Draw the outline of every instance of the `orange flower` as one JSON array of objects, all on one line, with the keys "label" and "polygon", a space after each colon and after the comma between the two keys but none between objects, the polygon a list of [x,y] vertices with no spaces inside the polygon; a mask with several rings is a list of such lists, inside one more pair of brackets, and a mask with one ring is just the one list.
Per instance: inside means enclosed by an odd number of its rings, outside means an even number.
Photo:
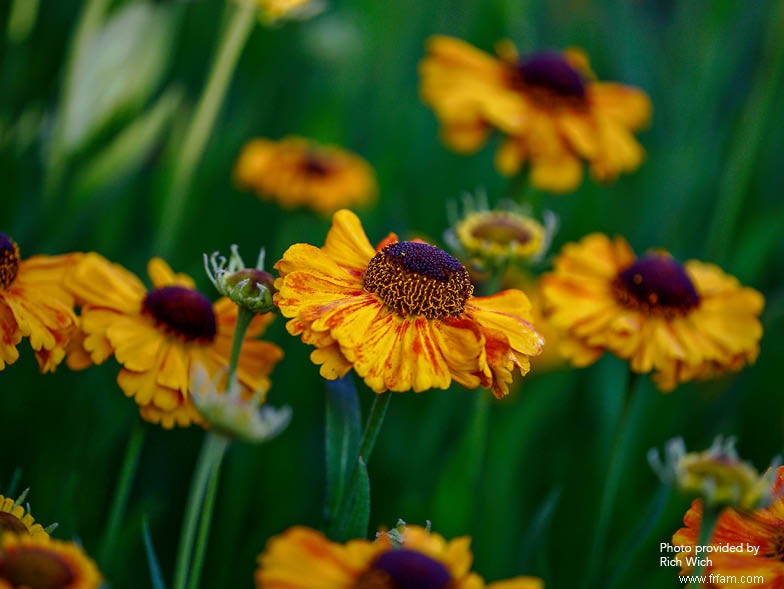
[{"label": "orange flower", "polygon": [[529,372],[529,357],[540,354],[543,342],[531,324],[530,305],[524,293],[512,289],[488,297],[472,297],[473,288],[466,270],[454,257],[424,242],[399,242],[394,234],[373,249],[356,215],[345,209],[336,213],[323,248],[300,243],[289,248],[275,267],[281,275],[276,284],[275,302],[288,321],[287,330],[317,348],[310,356],[326,379],[337,379],[353,368],[375,392],[412,390],[419,392],[434,388],[446,389],[453,380],[469,388],[487,387],[498,397],[506,395],[515,368],[522,374]]},{"label": "orange flower", "polygon": [[417,526],[407,526],[393,538],[390,534],[380,533],[375,543],[363,539],[351,541],[343,545],[331,542],[317,531],[302,527],[295,527],[270,540],[265,552],[259,556],[259,567],[255,573],[256,589],[396,589],[406,587],[436,589],[543,589],[543,581],[530,577],[520,577],[486,585],[476,573],[471,572],[472,557],[469,538],[463,537],[448,541],[441,536]]},{"label": "orange flower", "polygon": [[[722,588],[751,587],[784,588],[784,498],[780,495],[784,489],[784,467],[778,467],[773,493],[776,498],[770,506],[750,512],[740,512],[730,508],[724,510],[719,518],[710,540],[710,546],[726,545],[743,550],[732,552],[720,552],[700,553],[701,558],[707,555],[712,564],[704,574],[713,574],[711,581],[713,587]],[[685,551],[678,553],[682,562],[681,574],[687,574],[690,570],[685,557],[695,555],[695,547],[702,523],[702,500],[694,501],[684,517],[685,526],[675,533],[672,540],[673,545],[686,547]],[[741,576],[759,576],[757,582],[740,583]]]},{"label": "orange flower", "polygon": [[644,152],[632,133],[648,123],[651,113],[650,101],[643,91],[618,84],[596,81],[583,51],[540,52],[520,58],[510,42],[499,43],[500,60],[456,38],[435,35],[427,43],[427,55],[420,64],[421,90],[422,100],[433,109],[442,124],[442,138],[447,145],[458,152],[469,153],[476,151],[484,144],[493,128],[500,131],[505,137],[496,155],[496,168],[505,175],[517,174],[526,162],[531,166],[531,181],[534,186],[553,192],[568,192],[577,188],[582,180],[582,161],[588,162],[594,177],[602,181],[612,180],[620,173],[634,170],[643,162]]},{"label": "orange flower", "polygon": [[[236,305],[224,297],[213,304],[195,288],[192,278],[182,274],[175,274],[163,260],[156,258],[150,261],[147,268],[154,287],[149,292],[135,275],[95,253],[86,254],[66,283],[82,306],[83,347],[93,363],[100,364],[113,354],[123,367],[118,376],[118,384],[127,396],[134,397],[144,419],[168,428],[204,422],[191,401],[191,375],[194,365],[202,365],[211,377],[227,366],[238,312]],[[256,389],[266,393],[270,385],[269,373],[282,356],[282,350],[270,343],[251,339],[261,334],[274,316],[268,314],[254,318],[248,330],[239,361],[238,374],[245,395],[249,398]]]},{"label": "orange flower", "polygon": [[35,353],[41,372],[52,372],[65,356],[70,339],[77,331],[77,319],[73,311],[74,301],[72,296],[63,286],[63,280],[70,267],[77,262],[81,254],[72,254],[56,256],[34,256],[22,261],[16,242],[0,232],[0,371],[17,360],[19,356],[17,346],[23,338],[28,338]]}]

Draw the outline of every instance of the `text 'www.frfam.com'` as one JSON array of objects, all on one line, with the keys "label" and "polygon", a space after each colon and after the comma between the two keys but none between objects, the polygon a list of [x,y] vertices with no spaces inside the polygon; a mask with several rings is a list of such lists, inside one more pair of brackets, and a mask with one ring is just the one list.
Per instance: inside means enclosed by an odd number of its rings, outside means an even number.
[{"label": "text 'www.frfam.com'", "polygon": [[708,575],[680,575],[679,580],[681,584],[689,585],[699,587],[716,585],[720,586],[745,585],[751,586],[762,585],[765,578],[761,575],[724,575],[713,573]]}]

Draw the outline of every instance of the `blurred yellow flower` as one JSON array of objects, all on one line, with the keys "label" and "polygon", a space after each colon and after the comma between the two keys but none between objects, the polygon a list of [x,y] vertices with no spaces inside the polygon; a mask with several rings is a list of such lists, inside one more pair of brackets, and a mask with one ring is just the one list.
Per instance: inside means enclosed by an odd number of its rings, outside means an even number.
[{"label": "blurred yellow flower", "polygon": [[40,524],[36,523],[33,517],[22,505],[26,495],[26,491],[19,499],[15,500],[0,495],[0,535],[4,532],[11,532],[17,534],[41,535],[48,536],[48,534]]},{"label": "blurred yellow flower", "polygon": [[[236,305],[227,298],[222,298],[213,304],[195,288],[192,278],[182,274],[175,274],[163,260],[155,258],[148,263],[148,273],[154,286],[149,292],[135,275],[95,253],[86,254],[66,282],[82,307],[83,349],[96,365],[113,355],[122,366],[117,383],[127,396],[134,397],[144,419],[167,428],[204,422],[191,401],[191,369],[197,362],[212,376],[227,366],[238,312]],[[251,339],[261,334],[274,316],[268,314],[255,317],[248,330],[239,361],[238,374],[245,395],[250,398],[254,391],[266,392],[270,385],[269,374],[282,355],[282,351],[272,343]]]},{"label": "blurred yellow flower", "polygon": [[757,358],[762,329],[759,317],[765,301],[757,290],[745,287],[714,265],[692,260],[682,265],[664,252],[656,251],[637,258],[623,237],[612,239],[598,232],[584,238],[579,242],[566,245],[556,259],[554,271],[542,277],[542,286],[546,310],[553,324],[565,334],[560,350],[578,367],[594,363],[606,349],[629,362],[633,371],[643,373],[654,371],[654,379],[662,391],[670,391],[680,383],[695,379],[709,379],[727,371],[736,371]]},{"label": "blurred yellow flower", "polygon": [[73,311],[74,299],[63,286],[63,280],[70,267],[79,259],[80,254],[71,254],[56,256],[34,256],[22,261],[16,242],[0,232],[0,371],[17,360],[19,356],[17,346],[23,338],[28,338],[42,372],[52,372],[65,356],[70,339],[77,332],[77,319]]},{"label": "blurred yellow flower", "polygon": [[[708,575],[713,574],[711,587],[725,589],[740,587],[736,580],[744,576],[759,576],[763,581],[755,587],[778,588],[784,586],[784,540],[781,535],[784,528],[784,499],[781,494],[784,489],[784,467],[779,467],[776,472],[773,494],[775,498],[771,505],[751,512],[737,510],[730,508],[723,510],[717,521],[709,543],[711,547],[733,546],[736,550],[731,552],[717,550],[709,552],[703,551],[698,555],[702,558],[707,556],[711,562],[703,574]],[[696,498],[684,518],[685,526],[677,531],[672,538],[672,544],[680,548],[681,574],[688,574],[691,569],[685,557],[695,555],[703,519],[703,501]]]},{"label": "blurred yellow flower", "polygon": [[468,536],[448,541],[439,535],[417,526],[408,526],[394,534],[380,533],[375,542],[361,539],[342,544],[333,543],[317,531],[302,527],[295,527],[270,540],[265,551],[258,558],[259,566],[255,575],[256,589],[396,589],[402,587],[439,589],[543,589],[542,580],[530,577],[520,577],[486,585],[480,576],[470,571],[473,559]]},{"label": "blurred yellow flower", "polygon": [[236,183],[242,187],[253,190],[263,198],[274,200],[284,208],[306,207],[326,216],[341,208],[365,204],[375,197],[377,190],[374,172],[368,163],[360,157],[336,146],[322,145],[310,140],[298,137],[287,137],[277,142],[265,139],[254,139],[247,143],[239,157],[234,172]]},{"label": "blurred yellow flower", "polygon": [[317,349],[310,356],[326,379],[337,379],[353,368],[375,392],[412,390],[419,392],[434,388],[446,389],[453,380],[469,388],[490,387],[498,398],[507,394],[515,367],[524,375],[529,371],[529,357],[540,354],[543,342],[531,324],[530,305],[524,293],[512,289],[488,297],[475,297],[467,270],[452,256],[424,242],[401,242],[392,234],[374,250],[355,214],[345,209],[336,213],[323,248],[300,243],[289,248],[275,267],[281,275],[275,283],[275,301],[284,316],[290,318],[286,329]]},{"label": "blurred yellow flower", "polygon": [[95,564],[77,544],[55,540],[45,535],[18,535],[11,533],[4,533],[0,539],[0,589],[95,589],[101,585],[102,578]]},{"label": "blurred yellow flower", "polygon": [[266,23],[273,24],[283,20],[303,20],[311,17],[317,14],[323,10],[323,2],[320,0],[255,0],[259,8],[261,20]]},{"label": "blurred yellow flower", "polygon": [[619,173],[635,170],[642,163],[645,153],[632,134],[647,124],[651,115],[650,101],[644,92],[624,85],[596,81],[584,52],[574,49],[560,52],[540,52],[520,58],[510,42],[498,43],[499,59],[459,39],[435,35],[428,40],[426,57],[420,62],[421,95],[424,102],[434,110],[442,125],[442,139],[447,146],[461,153],[473,153],[484,144],[493,128],[505,135],[496,157],[496,167],[504,175],[516,175],[527,162],[531,167],[530,181],[536,187],[556,193],[574,191],[583,180],[583,161],[589,162],[593,177],[603,181],[613,180]]}]

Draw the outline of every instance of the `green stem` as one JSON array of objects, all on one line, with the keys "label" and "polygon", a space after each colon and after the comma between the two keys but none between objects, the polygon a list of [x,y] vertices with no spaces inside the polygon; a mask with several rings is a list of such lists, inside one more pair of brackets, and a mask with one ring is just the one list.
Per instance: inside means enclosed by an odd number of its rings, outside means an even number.
[{"label": "green stem", "polygon": [[225,451],[217,457],[216,462],[213,468],[202,511],[196,545],[194,552],[193,562],[188,589],[198,589],[199,583],[204,562],[204,557],[216,499],[217,495],[217,489],[222,461]]},{"label": "green stem", "polygon": [[369,461],[386,414],[392,395],[391,391],[375,395],[360,443],[357,460],[353,466],[347,487],[347,491],[343,496],[335,517],[336,528],[331,535],[342,536],[349,519],[360,481],[360,472],[356,465],[356,463],[360,457],[366,466]]},{"label": "green stem", "polygon": [[784,70],[784,28],[781,24],[784,17],[784,3],[776,2],[775,13],[770,20],[761,62],[738,126],[738,132],[733,141],[726,168],[721,180],[717,202],[706,244],[707,258],[718,263],[724,263],[730,245],[733,241],[738,217],[745,197],[752,182],[754,169],[765,133],[769,130],[770,115],[776,104],[775,100]]},{"label": "green stem", "polygon": [[[710,540],[712,536],[718,520],[719,514],[719,510],[712,506],[705,506],[705,501],[703,501],[703,513],[698,542],[695,546],[706,546],[710,544]],[[699,579],[704,574],[705,568],[703,564],[705,560],[704,556],[700,558],[696,553],[695,547],[695,556],[699,558],[697,566],[693,572],[695,578]],[[695,589],[702,587],[708,587],[708,584],[704,584],[697,580],[694,584]]]},{"label": "green stem", "polygon": [[630,372],[626,382],[626,401],[620,417],[617,432],[611,453],[609,466],[600,502],[596,528],[587,566],[587,573],[584,578],[584,587],[597,587],[596,578],[604,561],[604,553],[614,505],[619,489],[629,449],[632,445],[634,435],[639,429],[640,414],[642,407],[643,394],[638,385],[640,380],[635,373]]},{"label": "green stem", "polygon": [[104,568],[108,568],[110,561],[114,556],[115,547],[120,527],[126,511],[130,492],[135,476],[144,442],[147,429],[142,421],[137,421],[132,431],[128,441],[106,528],[104,533],[101,550],[99,556],[99,561]]},{"label": "green stem", "polygon": [[232,2],[230,19],[222,34],[218,50],[209,73],[207,82],[189,126],[186,131],[174,168],[170,187],[154,244],[156,253],[162,256],[166,256],[177,239],[185,204],[192,182],[195,169],[201,159],[207,142],[210,136],[240,56],[256,21],[257,8],[254,1]]},{"label": "green stem", "polygon": [[217,471],[229,441],[228,438],[208,431],[196,467],[191,485],[183,522],[177,554],[173,589],[185,589],[188,582],[188,573],[191,567],[191,558],[200,512],[202,512],[205,504],[204,499],[208,485],[212,477],[217,475]]},{"label": "green stem", "polygon": [[256,313],[239,304],[237,320],[235,326],[230,354],[227,378],[227,391],[231,391],[233,385],[237,379],[237,369],[239,362],[242,346],[248,328]]}]

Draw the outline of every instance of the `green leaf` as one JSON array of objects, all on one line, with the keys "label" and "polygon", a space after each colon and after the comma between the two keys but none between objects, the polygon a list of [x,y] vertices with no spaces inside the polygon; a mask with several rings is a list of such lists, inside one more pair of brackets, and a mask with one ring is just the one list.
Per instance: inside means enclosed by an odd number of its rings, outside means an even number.
[{"label": "green leaf", "polygon": [[358,454],[361,434],[361,421],[360,408],[356,388],[350,374],[342,378],[326,382],[326,493],[324,518],[327,528],[332,525],[344,496],[353,465]]},{"label": "green leaf", "polygon": [[81,170],[74,180],[75,205],[79,205],[101,188],[124,179],[140,167],[158,142],[181,102],[182,96],[180,90],[170,89],[148,110],[138,117],[124,129]]},{"label": "green leaf", "polygon": [[150,571],[151,581],[153,589],[166,589],[166,586],[162,576],[158,560],[152,541],[147,518],[144,516],[142,523],[144,545]]},{"label": "green leaf", "polygon": [[366,464],[362,457],[358,457],[356,467],[358,476],[353,503],[345,524],[345,528],[341,531],[341,535],[344,539],[363,538],[367,538],[370,509],[370,484]]},{"label": "green leaf", "polygon": [[174,22],[173,11],[164,4],[156,5],[145,1],[122,6],[78,48],[71,74],[66,81],[65,100],[61,132],[55,139],[62,144],[54,147],[67,153],[77,150],[116,117],[141,107],[157,88],[168,64]]}]

